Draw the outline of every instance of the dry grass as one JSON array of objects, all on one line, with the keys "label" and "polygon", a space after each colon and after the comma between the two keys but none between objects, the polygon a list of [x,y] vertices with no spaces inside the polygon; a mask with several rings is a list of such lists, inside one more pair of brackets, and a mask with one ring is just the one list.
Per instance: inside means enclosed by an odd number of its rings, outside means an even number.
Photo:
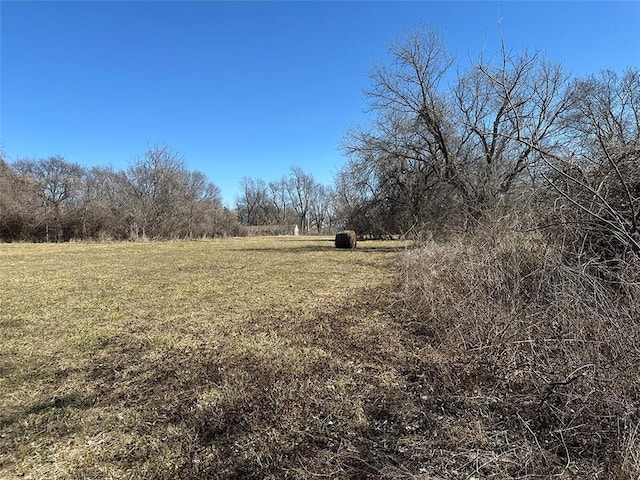
[{"label": "dry grass", "polygon": [[[335,451],[346,448],[347,431],[356,439],[359,426],[367,423],[364,400],[358,398],[369,361],[391,382],[394,365],[384,366],[385,355],[397,356],[381,313],[369,308],[381,286],[389,283],[392,273],[389,264],[399,243],[366,242],[356,251],[335,251],[332,238],[262,238],[205,242],[36,245],[30,244],[0,244],[0,478],[160,478],[307,477],[309,469],[328,472]],[[370,352],[380,353],[380,358],[368,359]]]},{"label": "dry grass", "polygon": [[361,242],[356,250],[336,250],[332,238],[258,238],[218,241],[128,244],[0,245],[0,478],[66,479],[117,478],[401,479],[560,478],[636,479],[640,476],[639,296],[567,266],[532,236],[481,243],[437,245],[395,253],[399,242]]},{"label": "dry grass", "polygon": [[466,470],[483,478],[575,478],[640,479],[638,424],[640,416],[640,315],[638,266],[627,265],[614,276],[592,265],[569,266],[558,253],[533,235],[506,235],[463,243],[437,246],[411,251],[402,256],[400,269],[403,273],[402,312],[405,327],[422,340],[427,356],[436,352],[441,361],[438,366],[429,358],[426,363],[440,383],[445,422],[469,432],[451,439],[447,453],[454,451],[471,460],[475,451],[477,472]]}]

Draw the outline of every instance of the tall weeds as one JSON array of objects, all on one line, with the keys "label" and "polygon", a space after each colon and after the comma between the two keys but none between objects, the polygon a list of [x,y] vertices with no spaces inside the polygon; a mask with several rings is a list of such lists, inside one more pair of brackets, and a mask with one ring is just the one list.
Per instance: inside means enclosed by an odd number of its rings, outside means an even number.
[{"label": "tall weeds", "polygon": [[536,234],[477,235],[473,240],[406,251],[398,261],[402,277],[401,302],[406,326],[442,355],[469,372],[464,384],[457,380],[461,395],[485,396],[490,413],[480,419],[486,429],[507,432],[519,446],[520,467],[518,476],[570,473],[603,478],[640,478],[640,285],[638,281],[639,265],[628,261],[614,270],[596,263],[568,264],[561,251]]}]

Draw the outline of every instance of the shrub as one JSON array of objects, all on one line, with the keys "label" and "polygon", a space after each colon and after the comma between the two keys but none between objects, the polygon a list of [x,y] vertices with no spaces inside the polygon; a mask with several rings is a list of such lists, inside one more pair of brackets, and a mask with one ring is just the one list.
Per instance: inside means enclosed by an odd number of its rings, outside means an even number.
[{"label": "shrub", "polygon": [[636,345],[640,334],[640,286],[637,282],[639,265],[627,262],[622,272],[618,269],[615,283],[609,282],[605,265],[568,265],[560,252],[532,233],[488,238],[406,251],[401,257],[403,313],[407,327],[454,365],[444,383],[450,387],[449,402],[461,398],[485,399],[484,416],[479,420],[486,431],[506,432],[521,449],[521,474],[552,475],[563,469],[589,477],[605,471],[607,478],[626,478],[626,473],[639,471],[637,421],[640,410],[640,351]]}]

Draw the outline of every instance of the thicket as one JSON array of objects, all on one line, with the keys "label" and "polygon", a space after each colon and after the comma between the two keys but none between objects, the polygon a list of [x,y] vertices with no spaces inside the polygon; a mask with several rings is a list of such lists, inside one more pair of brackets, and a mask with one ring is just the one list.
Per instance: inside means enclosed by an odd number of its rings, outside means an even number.
[{"label": "thicket", "polygon": [[[504,48],[491,60],[482,57],[466,69],[451,58],[439,34],[419,31],[390,49],[392,61],[373,70],[369,96],[375,116],[370,126],[353,129],[344,144],[350,159],[338,178],[337,190],[347,222],[361,233],[383,234],[401,232],[429,242],[403,255],[400,262],[401,286],[397,303],[405,326],[442,360],[431,381],[445,412],[473,423],[476,438],[453,435],[450,444],[427,440],[434,449],[492,451],[484,466],[475,465],[472,473],[496,477],[544,477],[562,473],[583,478],[638,478],[640,474],[640,348],[640,230],[640,69],[631,68],[622,73],[608,71],[575,80],[536,53],[513,54]],[[463,415],[458,407],[472,398],[476,405]],[[428,375],[434,364],[415,375]]]},{"label": "thicket", "polygon": [[124,240],[212,237],[240,234],[241,229],[234,212],[222,206],[218,187],[209,181],[203,173],[189,170],[183,158],[167,146],[156,145],[149,148],[142,158],[134,162],[125,171],[116,171],[110,168],[96,167],[86,169],[59,156],[40,159],[21,159],[9,165],[0,157],[0,241],[21,241],[54,242],[74,240]]},{"label": "thicket", "polygon": [[[563,250],[540,235],[525,233],[495,236],[494,231],[473,239],[409,251],[402,256],[399,268],[403,278],[399,302],[403,324],[429,348],[437,351],[441,362],[434,387],[445,408],[455,410],[461,399],[474,399],[473,416],[465,419],[475,422],[478,437],[487,432],[492,441],[479,445],[475,437],[457,438],[458,444],[449,446],[453,451],[485,449],[498,456],[480,472],[505,477],[549,476],[563,472],[583,478],[637,478],[640,473],[640,444],[638,433],[640,426],[640,350],[637,345],[640,334],[640,264],[627,262],[618,265],[613,283],[611,270],[606,266],[565,261]],[[517,466],[506,461],[514,454],[520,459]]]}]

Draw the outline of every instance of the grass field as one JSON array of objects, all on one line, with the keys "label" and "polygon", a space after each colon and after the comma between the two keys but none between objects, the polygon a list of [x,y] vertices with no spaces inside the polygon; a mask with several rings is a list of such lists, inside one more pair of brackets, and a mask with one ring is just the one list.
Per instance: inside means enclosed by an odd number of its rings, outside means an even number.
[{"label": "grass field", "polygon": [[369,425],[367,400],[377,387],[392,388],[398,380],[393,360],[404,355],[395,333],[376,306],[383,287],[390,282],[395,249],[403,246],[397,242],[362,242],[356,251],[335,250],[331,239],[290,237],[165,243],[53,244],[0,244],[0,478],[171,478],[298,477],[344,469],[344,455],[358,472],[367,471],[365,456],[347,441],[358,437],[358,430]]},{"label": "grass field", "polygon": [[[0,478],[65,479],[314,479],[582,479],[640,479],[639,284],[629,281],[624,291],[567,264],[534,237],[524,236],[492,242],[432,244],[408,250],[402,242],[361,242],[356,250],[336,250],[331,238],[282,237],[158,243],[51,244],[0,244]],[[638,278],[632,264],[627,278]]]}]

